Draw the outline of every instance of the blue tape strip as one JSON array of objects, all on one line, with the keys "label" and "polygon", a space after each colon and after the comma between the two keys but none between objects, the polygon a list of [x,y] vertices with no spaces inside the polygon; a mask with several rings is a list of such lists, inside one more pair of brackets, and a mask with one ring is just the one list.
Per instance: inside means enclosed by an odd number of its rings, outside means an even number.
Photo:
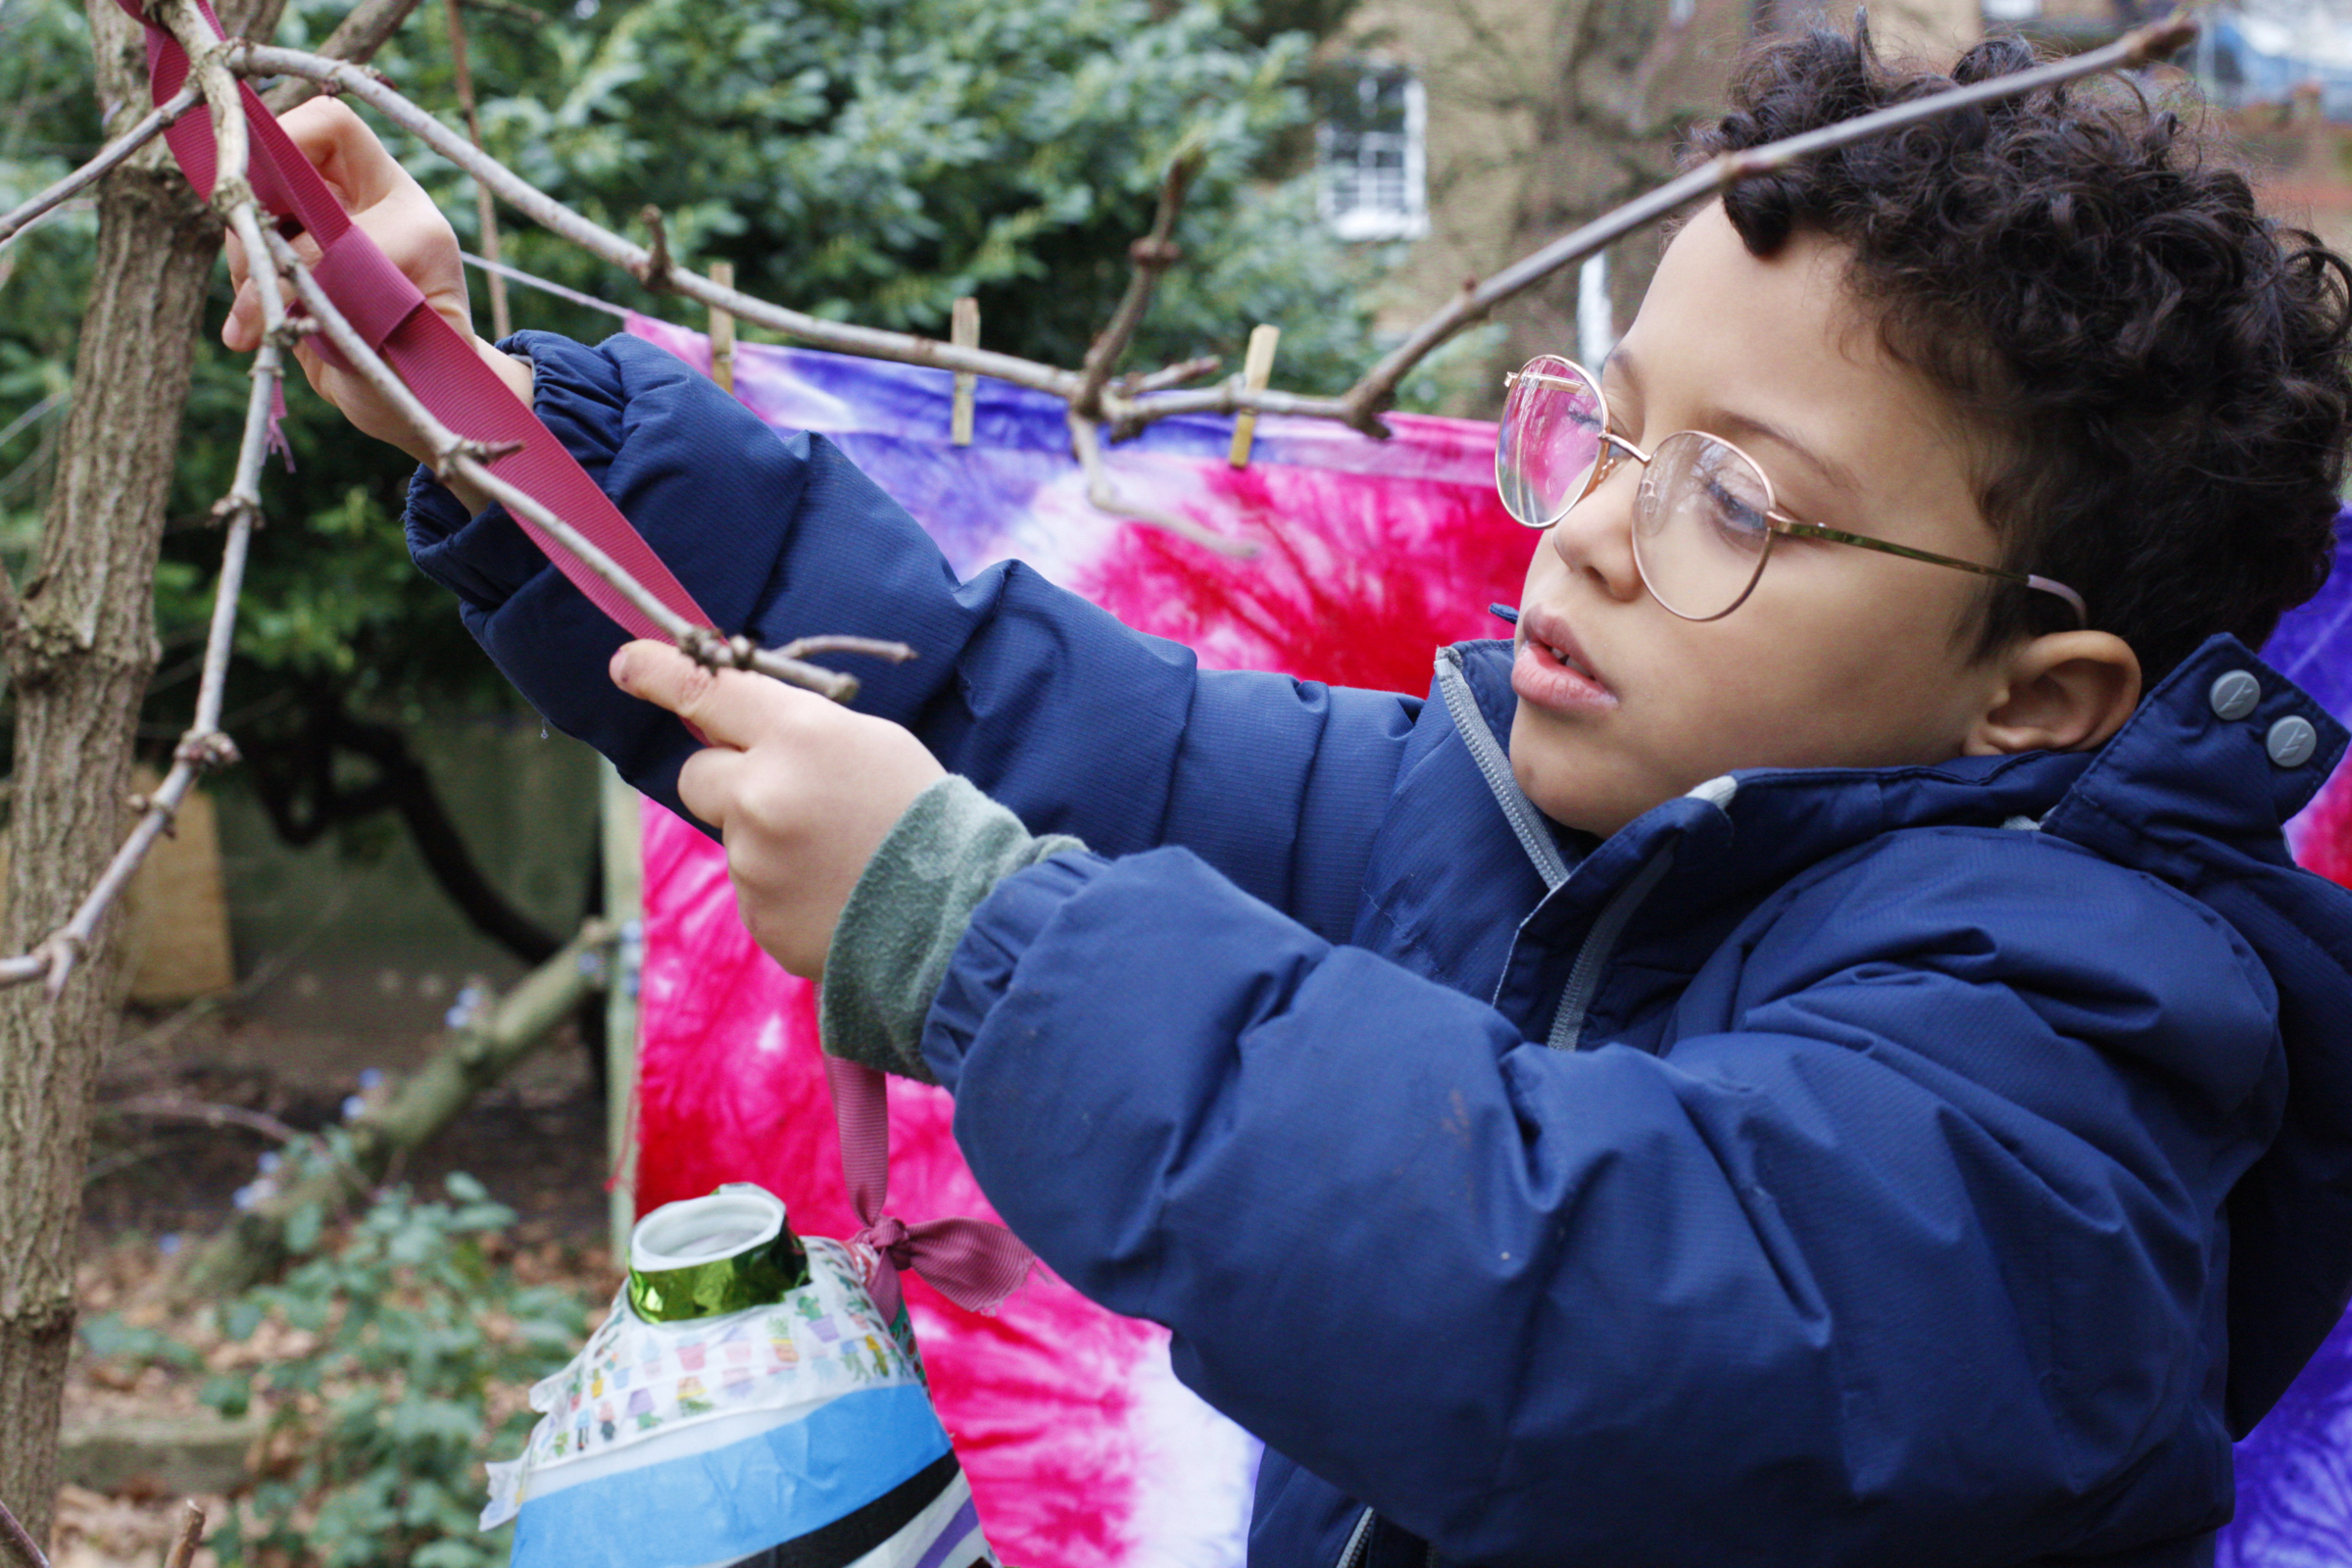
[{"label": "blue tape strip", "polygon": [[515,1568],[691,1568],[744,1557],[814,1531],[875,1500],[948,1452],[950,1444],[922,1386],[904,1384],[845,1394],[799,1421],[720,1448],[655,1463],[532,1499],[520,1510],[512,1562]]}]

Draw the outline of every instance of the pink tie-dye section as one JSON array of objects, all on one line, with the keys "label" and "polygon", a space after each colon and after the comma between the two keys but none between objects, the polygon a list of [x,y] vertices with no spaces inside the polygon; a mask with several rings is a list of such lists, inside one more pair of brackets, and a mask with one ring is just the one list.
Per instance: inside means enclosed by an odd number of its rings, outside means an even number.
[{"label": "pink tie-dye section", "polygon": [[[1012,552],[1144,630],[1189,642],[1212,664],[1423,693],[1438,645],[1507,630],[1485,606],[1515,601],[1533,534],[1510,522],[1491,488],[1492,426],[1405,416],[1389,444],[1304,421],[1266,421],[1250,467],[1233,470],[1195,434],[1119,450],[1121,482],[1263,549],[1238,562],[1149,528],[1119,525],[1091,509],[1063,444],[1019,440],[1019,407],[998,418],[999,444],[957,449],[945,442],[944,384],[815,355],[750,348],[738,360],[738,396],[777,420],[822,428],[931,531],[962,573]],[[907,1290],[941,1411],[970,1476],[992,1543],[1022,1568],[1222,1568],[1241,1559],[1249,1451],[1186,1409],[1167,1373],[1164,1330],[1101,1311],[1057,1279],[1041,1275],[992,1320],[959,1311],[915,1280]],[[817,1050],[811,988],[784,973],[753,945],[737,916],[722,851],[668,811],[645,808],[645,929],[637,1195],[640,1210],[734,1180],[759,1180],[785,1200],[800,1230],[840,1237],[853,1231]],[[994,1214],[951,1140],[951,1103],[940,1090],[893,1083],[891,1210],[906,1218]],[[647,322],[639,332],[700,364],[701,338]]]}]

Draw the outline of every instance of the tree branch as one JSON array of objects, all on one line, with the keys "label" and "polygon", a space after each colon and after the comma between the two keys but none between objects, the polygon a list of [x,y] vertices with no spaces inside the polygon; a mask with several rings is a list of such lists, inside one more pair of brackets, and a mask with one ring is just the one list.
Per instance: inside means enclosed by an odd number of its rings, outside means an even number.
[{"label": "tree branch", "polygon": [[140,1097],[100,1106],[103,1111],[118,1115],[199,1122],[215,1129],[235,1125],[281,1143],[293,1143],[306,1135],[274,1117],[236,1105],[155,1097]]},{"label": "tree branch", "polygon": [[0,1545],[6,1545],[9,1554],[24,1568],[50,1568],[49,1560],[5,1502],[0,1499]]},{"label": "tree branch", "polygon": [[1360,427],[1390,406],[1402,375],[1446,340],[1542,280],[1579,263],[1624,235],[1744,179],[1775,172],[1801,158],[1882,135],[1900,127],[2113,69],[2127,69],[2170,56],[2194,38],[2198,24],[2183,11],[2132,30],[2109,46],[2036,68],[1925,97],[1745,151],[1723,154],[1552,242],[1455,298],[1424,321],[1345,395],[1350,421]]},{"label": "tree branch", "polygon": [[1234,559],[1250,559],[1260,553],[1257,544],[1216,533],[1198,523],[1136,501],[1119,492],[1106,467],[1095,421],[1083,416],[1074,403],[1066,413],[1073,451],[1087,479],[1087,498],[1097,509],[1111,515],[1167,531]]},{"label": "tree branch", "polygon": [[[637,277],[652,270],[655,254],[564,206],[477,149],[436,118],[368,73],[313,53],[233,42],[231,68],[247,74],[301,75],[364,102],[484,183],[523,217]],[[971,371],[1067,397],[1077,384],[1077,374],[988,350],[960,348],[912,335],[829,321],[779,307],[716,284],[686,268],[668,275],[669,290],[758,324],[822,347],[869,358]]]},{"label": "tree branch", "polygon": [[199,93],[192,83],[150,112],[122,135],[105,146],[84,165],[0,218],[0,245],[5,245],[25,228],[103,177],[162,131],[198,101]]},{"label": "tree branch", "polygon": [[[1936,95],[1711,162],[1547,245],[1434,313],[1340,399],[1247,387],[1237,374],[1216,387],[1185,392],[1142,390],[1131,396],[1104,382],[1094,387],[1095,412],[1122,435],[1163,418],[1189,414],[1234,415],[1245,411],[1334,419],[1378,437],[1388,433],[1381,419],[1403,376],[1444,342],[1546,276],[1574,265],[1625,234],[1738,181],[1783,167],[1791,160],[1885,133],[1892,128],[2101,72],[2137,66],[2173,54],[2194,37],[2197,24],[2183,12],[2132,30],[2105,48]],[[638,277],[657,275],[656,256],[548,197],[380,80],[318,54],[248,44],[232,44],[232,70],[308,77],[363,100],[475,177],[530,220]],[[672,291],[749,321],[835,352],[987,375],[1073,402],[1089,390],[1089,375],[987,350],[815,318],[712,283],[687,269],[659,273]],[[1172,368],[1144,378],[1158,385],[1177,378]],[[1125,347],[1106,329],[1110,349]]]},{"label": "tree branch", "polygon": [[1103,418],[1102,393],[1111,373],[1144,319],[1160,274],[1176,263],[1181,253],[1173,241],[1173,231],[1190,187],[1205,161],[1205,150],[1197,137],[1189,137],[1171,158],[1164,175],[1152,231],[1129,246],[1133,269],[1127,288],[1105,328],[1093,340],[1085,357],[1078,386],[1068,399],[1075,416],[1091,420]]}]

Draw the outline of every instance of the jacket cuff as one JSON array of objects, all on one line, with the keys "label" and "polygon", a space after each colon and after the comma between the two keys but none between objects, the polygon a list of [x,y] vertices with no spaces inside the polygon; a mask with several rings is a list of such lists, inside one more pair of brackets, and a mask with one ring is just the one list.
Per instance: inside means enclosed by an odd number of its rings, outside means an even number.
[{"label": "jacket cuff", "polygon": [[[552,564],[502,505],[493,505],[474,515],[422,465],[412,477],[404,525],[414,564],[476,610],[495,611]],[[603,353],[547,332],[524,330],[499,342],[495,347],[531,363],[534,371],[533,412],[593,477],[601,478],[615,449],[613,412],[623,400],[618,369]]]},{"label": "jacket cuff", "polygon": [[920,1036],[921,1054],[940,1084],[955,1091],[965,1054],[990,1012],[1008,989],[1020,957],[1068,902],[1113,862],[1080,847],[1004,877],[972,912],[938,988]]},{"label": "jacket cuff", "polygon": [[819,1035],[826,1053],[886,1071],[934,1083],[918,1046],[924,1021],[973,912],[1004,877],[1057,854],[1085,849],[1079,840],[1062,835],[1031,836],[1015,814],[991,800],[965,779],[951,773],[917,795],[875,852],[842,909],[828,952],[819,1002]]}]

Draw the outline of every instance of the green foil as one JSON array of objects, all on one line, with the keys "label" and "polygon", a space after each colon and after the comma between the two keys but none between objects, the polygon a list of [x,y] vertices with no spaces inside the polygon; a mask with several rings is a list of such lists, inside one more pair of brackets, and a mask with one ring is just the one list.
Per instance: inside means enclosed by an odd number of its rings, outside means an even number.
[{"label": "green foil", "polygon": [[781,1301],[787,1294],[810,1282],[807,1253],[787,1226],[776,1238],[730,1256],[676,1269],[641,1271],[633,1267],[628,1272],[627,1292],[630,1304],[642,1321],[672,1322],[718,1316]]}]

